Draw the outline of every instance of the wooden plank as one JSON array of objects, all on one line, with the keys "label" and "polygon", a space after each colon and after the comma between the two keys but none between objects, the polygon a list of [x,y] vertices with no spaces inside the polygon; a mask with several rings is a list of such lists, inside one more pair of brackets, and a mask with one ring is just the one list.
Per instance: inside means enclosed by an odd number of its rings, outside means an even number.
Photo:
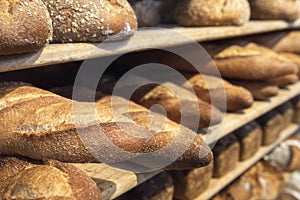
[{"label": "wooden plank", "polygon": [[[136,174],[112,168],[106,165],[102,164],[73,164],[88,173],[87,174],[93,178],[101,189],[102,189],[103,193],[104,200],[115,198],[133,188],[143,182],[151,178],[159,172],[155,172],[147,174]],[[285,90],[281,90],[278,96],[272,98],[268,101],[255,102],[254,106],[251,108],[246,110],[242,113],[228,113],[226,117],[222,133],[222,136],[229,134],[233,131],[276,107],[281,104],[300,94],[300,82],[291,86],[290,86]],[[270,146],[261,148],[261,150],[250,160],[246,162],[245,166],[251,166],[251,164],[258,160],[265,154],[271,150],[277,144],[290,135],[292,131],[295,131],[296,127],[295,125],[290,127],[281,135],[281,139],[274,144]],[[227,175],[228,177],[223,179],[222,186],[220,183],[217,187],[220,188],[230,182],[229,180],[233,180],[236,174],[240,174],[247,169],[242,170],[242,167],[239,167],[235,173],[234,171],[234,175]],[[210,189],[211,192],[202,195],[210,195],[217,190]],[[213,181],[212,185],[219,181]],[[227,183],[224,181],[228,179]]]},{"label": "wooden plank", "polygon": [[36,67],[75,61],[78,61],[93,58],[122,54],[126,52],[139,51],[150,48],[161,48],[182,45],[188,43],[191,39],[199,42],[247,35],[296,28],[300,28],[300,20],[290,23],[283,21],[252,21],[242,26],[207,27],[196,28],[166,27],[188,37],[177,37],[170,33],[167,29],[163,30],[151,29],[139,29],[133,40],[131,39],[124,41],[106,43],[105,48],[96,43],[92,44],[84,43],[58,44],[52,44],[47,46],[43,49],[36,53],[10,56],[0,56],[0,72],[16,70]]},{"label": "wooden plank", "polygon": [[271,151],[283,141],[298,131],[299,131],[300,126],[295,124],[292,124],[286,128],[281,134],[279,139],[274,143],[268,146],[261,147],[257,153],[249,159],[245,161],[238,163],[238,164],[235,169],[234,169],[224,176],[220,178],[211,180],[209,188],[202,194],[196,198],[194,199],[197,200],[206,200],[211,198],[224,188],[230,183],[246,171],[252,166],[260,160],[267,154]]}]

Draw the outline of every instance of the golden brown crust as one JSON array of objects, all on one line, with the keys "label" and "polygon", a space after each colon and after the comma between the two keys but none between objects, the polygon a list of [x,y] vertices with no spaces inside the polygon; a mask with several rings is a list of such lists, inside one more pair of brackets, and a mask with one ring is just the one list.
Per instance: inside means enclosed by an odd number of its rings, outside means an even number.
[{"label": "golden brown crust", "polygon": [[97,0],[87,1],[65,0],[43,0],[47,6],[53,22],[53,27],[54,31],[53,42],[99,42],[107,39],[110,40],[117,40],[132,35],[137,26],[136,18],[134,12],[126,0]]},{"label": "golden brown crust", "polygon": [[41,0],[0,0],[0,55],[7,55],[11,54],[24,53],[36,51],[40,49],[48,43],[52,38],[52,31],[53,33],[50,17],[46,7]]},{"label": "golden brown crust", "polygon": [[279,91],[279,87],[275,85],[262,81],[254,81],[234,80],[230,80],[231,83],[235,85],[241,86],[245,88],[250,91],[253,96],[256,100],[263,100],[277,95]]},{"label": "golden brown crust", "polygon": [[[56,159],[61,161],[74,162],[99,162],[99,155],[102,161],[107,159],[109,154],[112,162],[125,159],[123,154],[121,155],[117,150],[121,149],[133,153],[148,153],[161,149],[174,140],[177,148],[173,148],[173,153],[177,153],[187,140],[195,137],[191,145],[187,150],[176,162],[169,166],[169,168],[188,168],[206,165],[210,162],[212,158],[211,151],[200,136],[189,130],[184,128],[182,133],[179,125],[167,119],[162,127],[148,127],[151,123],[151,116],[149,116],[149,111],[145,108],[119,97],[104,97],[96,103],[75,102],[52,93],[28,86],[13,87],[13,89],[7,88],[0,93],[2,97],[0,102],[6,102],[10,99],[13,99],[8,106],[3,106],[0,110],[0,153],[11,155],[20,155],[29,157],[35,159]],[[105,137],[113,144],[111,148],[107,148],[107,144],[103,139],[99,139],[99,129],[103,130],[100,136]],[[162,121],[162,116],[152,113],[153,120]],[[75,118],[73,108],[77,108],[77,112],[84,113]],[[84,144],[92,139],[93,143],[89,143],[90,152]],[[26,100],[22,99],[26,92],[33,95],[27,95]],[[172,152],[168,152],[162,156],[170,157]],[[126,109],[129,102],[130,110]],[[76,122],[80,123],[75,127]],[[114,103],[112,108],[112,98]],[[201,150],[201,156],[198,155]],[[98,159],[94,158],[96,154]],[[180,133],[180,137],[176,137]]]},{"label": "golden brown crust", "polygon": [[297,0],[283,0],[285,1],[279,0],[268,1],[262,0],[249,0],[249,1],[251,8],[251,18],[254,19],[271,19],[275,20],[276,19],[280,19],[284,20],[291,21],[298,19],[300,15],[300,10],[299,12],[300,6],[300,2]]},{"label": "golden brown crust", "polygon": [[245,0],[212,0],[208,1],[202,0],[182,0],[177,3],[175,11],[177,13],[175,14],[177,22],[185,26],[198,26],[221,25],[240,25],[245,23],[249,20],[250,16],[250,8],[248,2]]},{"label": "golden brown crust", "polygon": [[[223,50],[214,56],[214,61],[222,76],[228,78],[247,80],[264,80],[294,73],[296,68],[295,64],[289,60],[283,57],[269,49],[252,43],[251,43],[244,47],[236,46],[232,46]],[[272,62],[272,65],[268,64]]]},{"label": "golden brown crust", "polygon": [[[227,105],[227,111],[236,111],[251,107],[254,101],[251,93],[242,87],[235,86],[224,80],[220,78],[212,76],[198,74],[196,75],[185,74],[188,78],[188,82],[186,82],[183,86],[188,88],[189,83],[194,90],[195,94],[201,99],[206,102],[210,103],[213,98],[216,107],[220,109],[224,109],[224,103],[228,104]],[[226,100],[223,98],[226,97]]]},{"label": "golden brown crust", "polygon": [[279,40],[272,44],[275,51],[282,52],[290,52],[300,54],[300,44],[299,40],[300,36],[300,31],[292,31],[287,34],[286,33],[284,34],[279,35]]},{"label": "golden brown crust", "polygon": [[292,53],[283,52],[281,53],[280,54],[280,55],[292,61],[297,67],[298,71],[297,76],[298,74],[298,78],[300,78],[300,56],[296,54]]},{"label": "golden brown crust", "polygon": [[38,164],[31,161],[24,160],[23,158],[9,157],[0,157],[0,174],[2,179],[7,180],[0,185],[0,193],[1,199],[68,199],[73,200],[80,199],[101,200],[101,194],[95,182],[83,172],[73,166],[55,161],[49,161],[45,163],[45,165]]},{"label": "golden brown crust", "polygon": [[297,74],[288,74],[290,75],[286,75],[275,78],[269,79],[267,81],[272,84],[276,85],[280,87],[284,87],[295,83],[299,80],[299,78]]}]

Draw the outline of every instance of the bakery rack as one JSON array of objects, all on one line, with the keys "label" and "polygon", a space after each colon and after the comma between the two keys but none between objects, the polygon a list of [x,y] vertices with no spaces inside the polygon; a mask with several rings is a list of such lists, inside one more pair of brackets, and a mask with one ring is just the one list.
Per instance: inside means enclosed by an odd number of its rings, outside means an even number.
[{"label": "bakery rack", "polygon": [[[165,30],[147,29],[142,29],[138,30],[139,37],[132,41],[130,40],[126,41],[112,42],[110,48],[99,48],[98,44],[79,43],[75,44],[50,44],[38,52],[29,54],[9,56],[0,56],[0,72],[4,72],[45,66],[102,57],[120,54],[148,49],[150,44],[151,47],[162,48],[183,45],[185,45],[187,40],[179,40],[176,38],[170,38],[169,31]],[[276,31],[300,28],[300,20],[291,23],[280,21],[253,21],[239,27],[211,27],[197,28],[165,27],[184,35],[193,40],[201,42],[264,33]],[[102,191],[103,197],[106,200],[115,198],[157,174],[160,172],[156,172],[145,174],[137,174],[112,168],[104,164],[73,164],[83,170],[93,178]],[[251,108],[245,110],[241,113],[228,113],[225,118],[224,125],[221,135],[221,138],[269,111],[287,101],[300,94],[300,82],[286,88],[281,89],[279,95],[267,101],[263,101],[255,102]],[[243,162],[239,163],[238,167],[227,175],[219,179],[213,179],[210,188],[196,199],[207,199],[211,197],[249,168],[281,142],[299,129],[299,125],[290,125],[281,135],[277,142],[269,146],[263,147],[251,158]]]}]

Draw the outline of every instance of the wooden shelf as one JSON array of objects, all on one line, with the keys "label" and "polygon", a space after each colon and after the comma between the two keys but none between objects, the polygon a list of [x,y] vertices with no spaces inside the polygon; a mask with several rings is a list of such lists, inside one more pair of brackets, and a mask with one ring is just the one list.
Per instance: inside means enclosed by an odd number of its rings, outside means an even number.
[{"label": "wooden shelf", "polygon": [[249,159],[245,161],[239,163],[234,170],[231,171],[226,175],[220,178],[211,180],[209,188],[202,194],[198,197],[194,199],[197,200],[204,200],[212,198],[215,195],[224,188],[230,183],[246,171],[257,162],[260,160],[267,154],[271,151],[283,141],[298,131],[299,131],[300,126],[295,124],[291,124],[293,125],[288,126],[281,134],[279,139],[274,143],[268,146],[261,147],[257,153]]},{"label": "wooden shelf", "polygon": [[199,42],[248,35],[295,28],[300,28],[300,20],[291,23],[277,20],[279,21],[252,21],[242,26],[210,27],[195,28],[171,27],[165,27],[188,37],[176,37],[167,30],[147,29],[142,29],[138,30],[133,39],[123,41],[106,43],[105,47],[99,47],[99,44],[78,43],[68,44],[52,44],[47,46],[43,49],[36,53],[10,56],[0,56],[0,72],[16,70],[36,67],[88,59],[113,55],[117,55],[130,52],[144,50],[150,48],[158,48],[169,47],[187,44],[191,39]]},{"label": "wooden shelf", "polygon": [[[115,198],[140,184],[141,183],[151,178],[160,172],[155,172],[147,174],[136,174],[112,168],[103,164],[73,164],[83,170],[94,179],[103,192],[103,199],[106,200]],[[222,136],[229,134],[233,131],[269,111],[299,94],[300,94],[300,81],[298,83],[288,87],[287,89],[281,90],[278,96],[272,98],[268,101],[255,102],[253,107],[244,111],[243,113],[227,113],[225,120],[225,126],[223,127]],[[295,124],[282,133],[280,140],[270,146],[261,148],[261,149],[254,157],[247,161],[240,164],[237,170],[224,178],[221,186],[221,182],[218,186],[209,189],[209,192],[204,193],[204,197],[211,196],[232,180],[247,169],[245,166],[250,166],[271,150],[275,146],[290,135],[298,128]],[[214,180],[211,185],[219,181]],[[197,199],[208,199],[202,197]],[[227,180],[226,184],[224,180]]]},{"label": "wooden shelf", "polygon": [[[252,107],[248,109],[246,109],[239,113],[227,113],[223,122],[224,125],[223,125],[220,137],[223,137],[227,135],[246,124],[252,121],[287,101],[295,97],[300,94],[300,82],[297,83],[287,87],[286,89],[281,89],[278,95],[266,101],[255,101]],[[208,138],[205,140],[209,143],[213,143],[215,141]],[[210,131],[214,131],[215,127],[212,127]],[[213,136],[212,138],[218,138],[214,136]]]}]

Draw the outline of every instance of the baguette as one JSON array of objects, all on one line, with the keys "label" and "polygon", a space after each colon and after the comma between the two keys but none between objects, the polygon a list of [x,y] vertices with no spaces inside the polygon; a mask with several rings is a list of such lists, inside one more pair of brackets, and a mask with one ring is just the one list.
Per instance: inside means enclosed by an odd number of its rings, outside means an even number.
[{"label": "baguette", "polygon": [[[23,86],[19,84],[6,84],[0,90],[1,95],[0,102],[0,154],[13,155],[19,155],[39,160],[46,159],[54,159],[67,162],[97,162],[101,161],[114,162],[135,158],[137,153],[150,153],[167,146],[172,140],[177,146],[171,150],[167,148],[167,152],[160,155],[163,159],[171,161],[174,154],[178,153],[180,147],[185,147],[184,141],[191,141],[192,145],[186,147],[186,151],[177,161],[166,167],[172,169],[182,169],[198,167],[209,164],[212,158],[211,151],[200,136],[189,130],[185,129],[166,119],[161,130],[156,127],[148,127],[151,121],[148,110],[133,103],[129,103],[131,109],[127,110],[128,101],[117,97],[113,100],[117,107],[111,108],[112,97],[104,97],[97,103],[75,102],[50,92],[29,86]],[[83,113],[75,118],[73,107],[74,105],[78,106],[78,112]],[[86,147],[83,141],[89,139],[93,140],[92,146]],[[159,115],[151,113],[155,121],[164,119]],[[130,153],[125,155],[119,152],[119,148]],[[107,139],[112,143],[112,147],[107,147]],[[99,126],[103,131],[99,135]],[[182,130],[179,138],[179,128]],[[87,108],[93,107],[92,111]],[[129,120],[131,116],[133,121]],[[107,155],[111,155],[108,159]],[[80,136],[78,131],[81,131]],[[74,124],[78,122],[77,126]]]},{"label": "baguette", "polygon": [[132,35],[137,28],[137,21],[134,12],[127,1],[128,0],[92,0],[88,1],[64,0],[57,1],[49,0],[43,0],[43,1],[47,7],[53,22],[53,42],[100,42],[106,40],[118,40]]},{"label": "baguette", "polygon": [[254,99],[259,100],[264,100],[277,95],[279,91],[279,87],[275,85],[262,81],[253,81],[235,80],[230,80],[229,82],[235,85],[243,87],[250,91],[254,98]]},{"label": "baguette", "polygon": [[224,104],[228,104],[226,105],[227,111],[238,111],[252,106],[254,100],[250,92],[242,87],[235,86],[224,80],[220,78],[212,76],[196,74],[198,75],[186,74],[184,76],[188,77],[188,81],[182,85],[188,89],[190,84],[191,86],[198,97],[204,101],[209,103],[213,100],[216,107],[224,111]]},{"label": "baguette", "polygon": [[24,53],[33,52],[38,50],[45,46],[52,38],[52,22],[46,7],[41,0],[1,0],[0,3],[0,55],[6,55]]},{"label": "baguette", "polygon": [[300,2],[297,0],[275,0],[271,1],[259,0],[249,0],[249,1],[251,8],[251,19],[255,19],[268,20],[272,19],[273,20],[277,20],[275,19],[282,20],[293,21],[299,18],[300,14]]},{"label": "baguette", "polygon": [[52,199],[66,199],[79,200],[83,199],[92,200],[101,200],[101,193],[95,182],[83,172],[71,165],[52,160],[47,161],[42,164],[31,162],[22,158],[10,157],[6,157],[0,156],[0,198],[3,199]]},{"label": "baguette", "polygon": [[266,81],[272,84],[276,85],[280,87],[284,87],[295,83],[298,82],[299,78],[297,74],[288,74],[290,75],[286,75],[274,78],[269,79]]},{"label": "baguette", "polygon": [[[229,47],[218,53],[214,57],[214,61],[222,76],[226,78],[238,79],[247,80],[264,80],[277,77],[291,74],[295,72],[296,67],[294,63],[269,49],[252,43],[251,43],[243,47],[234,45]],[[268,64],[272,62],[272,65]]]},{"label": "baguette", "polygon": [[175,8],[175,12],[176,20],[179,24],[186,26],[209,26],[214,25],[218,26],[223,25],[241,25],[249,21],[250,15],[250,8],[249,3],[245,0],[228,0],[230,1],[220,0],[209,1],[203,0],[182,0],[178,2]]}]

